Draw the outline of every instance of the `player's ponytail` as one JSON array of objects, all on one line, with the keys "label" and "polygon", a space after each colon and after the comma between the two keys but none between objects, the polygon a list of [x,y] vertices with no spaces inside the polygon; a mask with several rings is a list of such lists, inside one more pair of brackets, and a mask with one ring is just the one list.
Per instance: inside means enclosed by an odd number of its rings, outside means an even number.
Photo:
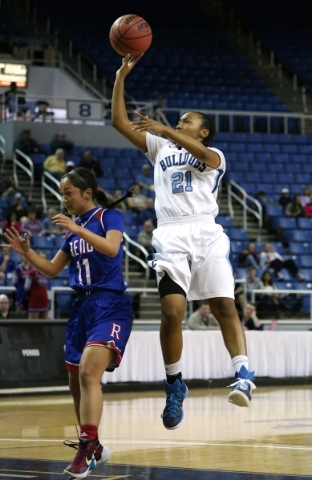
[{"label": "player's ponytail", "polygon": [[134,194],[131,189],[128,189],[125,195],[119,199],[113,202],[109,203],[105,194],[102,190],[98,188],[97,191],[96,199],[97,201],[102,207],[107,208],[115,208],[116,206],[127,198],[134,196]]}]

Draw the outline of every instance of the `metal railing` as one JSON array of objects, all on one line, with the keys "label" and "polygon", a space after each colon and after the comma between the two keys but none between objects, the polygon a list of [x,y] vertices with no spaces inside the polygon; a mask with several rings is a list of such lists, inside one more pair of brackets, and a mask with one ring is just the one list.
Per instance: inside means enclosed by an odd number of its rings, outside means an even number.
[{"label": "metal railing", "polygon": [[0,136],[0,153],[2,157],[1,173],[3,173],[5,167],[6,157],[6,142],[3,136],[1,134]]},{"label": "metal railing", "polygon": [[[238,184],[234,181],[230,180],[227,185],[228,201],[228,208],[230,213],[230,217],[234,219],[234,212],[232,200],[233,198],[241,204],[243,208],[243,227],[246,231],[248,227],[248,219],[247,212],[248,212],[255,216],[258,222],[258,240],[261,240],[261,230],[263,226],[263,211],[262,206],[259,201],[255,198],[251,196]],[[249,205],[249,202],[253,204],[254,208]]]},{"label": "metal railing", "polygon": [[147,263],[147,262],[135,255],[130,251],[130,245],[132,245],[138,249],[142,252],[146,259],[149,253],[147,251],[143,246],[132,239],[124,232],[123,236],[124,240],[124,244],[123,249],[125,253],[125,273],[124,271],[125,280],[128,284],[129,280],[129,270],[130,272],[129,263],[130,258],[134,260],[138,263],[144,268],[145,272],[145,284],[144,288],[146,287],[149,276],[150,268]]},{"label": "metal railing", "polygon": [[[20,150],[19,149],[15,149],[13,160],[13,176],[15,184],[18,188],[19,184],[18,173],[18,168],[22,169],[29,177],[30,187],[28,195],[27,195],[29,200],[33,199],[32,198],[33,189],[34,181],[34,166],[33,162],[30,157],[29,157]],[[28,164],[29,168],[20,161],[18,157],[22,157],[24,161]]]},{"label": "metal railing", "polygon": [[[58,192],[59,187],[60,183],[56,178],[47,171],[43,171],[41,179],[41,200],[44,208],[44,212],[46,213],[48,208],[46,198],[46,191],[49,191],[56,199],[60,204],[60,210],[63,211],[64,207],[62,199],[62,197]],[[54,189],[52,185],[51,187],[51,183],[55,185]]]},{"label": "metal railing", "polygon": [[165,108],[160,108],[156,109],[156,117],[168,126],[172,126],[168,120],[167,114],[175,112],[178,113],[178,117],[181,117],[184,113],[195,110],[203,113],[213,118],[214,120],[216,132],[220,132],[223,121],[225,117],[228,119],[228,131],[232,133],[232,132],[236,131],[234,127],[236,121],[240,118],[248,118],[249,127],[248,132],[243,133],[254,133],[255,118],[266,118],[266,132],[271,134],[271,119],[283,119],[283,133],[288,134],[289,130],[288,120],[292,120],[294,119],[298,121],[300,126],[299,130],[302,134],[306,133],[307,122],[312,121],[312,115],[308,115],[303,113],[288,113],[249,111],[220,110],[204,109],[199,109],[195,107],[187,108],[171,108],[167,107]]},{"label": "metal railing", "polygon": [[[270,292],[264,289],[255,289],[251,291],[251,301],[256,304],[255,299],[257,294],[263,294],[267,295],[274,294],[289,294],[306,295],[310,296],[310,318],[309,320],[305,319],[297,319],[296,317],[296,322],[299,322],[305,324],[311,324],[312,326],[312,290],[302,289],[281,289],[277,288]],[[285,320],[284,323],[290,323],[291,320]]]}]

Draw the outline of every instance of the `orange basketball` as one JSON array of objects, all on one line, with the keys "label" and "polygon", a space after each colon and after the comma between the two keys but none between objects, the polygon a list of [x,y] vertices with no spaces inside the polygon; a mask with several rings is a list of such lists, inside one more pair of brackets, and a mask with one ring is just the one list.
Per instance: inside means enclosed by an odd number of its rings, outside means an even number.
[{"label": "orange basketball", "polygon": [[129,14],[121,17],[116,20],[111,27],[109,35],[110,42],[115,51],[124,57],[128,52],[133,58],[147,51],[151,44],[152,38],[152,32],[150,26],[143,18],[133,14]]}]

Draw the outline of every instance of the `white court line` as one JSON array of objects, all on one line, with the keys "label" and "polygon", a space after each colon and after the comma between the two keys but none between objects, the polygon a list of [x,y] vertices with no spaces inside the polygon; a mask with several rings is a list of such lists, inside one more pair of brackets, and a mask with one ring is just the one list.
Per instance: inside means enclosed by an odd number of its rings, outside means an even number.
[{"label": "white court line", "polygon": [[72,397],[69,398],[56,399],[52,399],[54,400],[48,399],[21,400],[15,401],[1,401],[0,399],[0,408],[6,406],[4,407],[10,406],[14,407],[15,406],[30,406],[57,405],[68,405],[73,403]]},{"label": "white court line", "polygon": [[[152,445],[181,446],[203,446],[224,447],[251,448],[259,448],[277,450],[293,450],[312,451],[312,447],[308,447],[304,446],[300,447],[294,446],[277,445],[269,444],[248,444],[226,443],[199,442],[193,441],[194,442],[186,441],[168,441],[158,440],[154,441],[150,440],[130,440],[132,439],[124,440],[108,439],[107,441],[111,444],[141,445]],[[1,441],[10,442],[23,442],[59,443],[64,441],[61,439],[48,439],[40,438],[36,439],[8,438],[0,438],[0,443]],[[1,452],[1,446],[0,449]]]},{"label": "white court line", "polygon": [[[14,472],[14,478],[38,478],[38,476],[30,475],[25,475],[15,474]],[[1,474],[0,472],[0,476],[3,477],[8,477],[12,479],[12,474],[6,473],[8,474]]]}]

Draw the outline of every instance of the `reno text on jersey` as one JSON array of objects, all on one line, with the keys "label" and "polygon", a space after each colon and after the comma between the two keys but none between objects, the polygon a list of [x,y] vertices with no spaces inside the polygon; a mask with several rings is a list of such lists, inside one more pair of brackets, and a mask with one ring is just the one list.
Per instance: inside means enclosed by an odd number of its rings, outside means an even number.
[{"label": "reno text on jersey", "polygon": [[68,243],[70,247],[71,256],[75,257],[81,254],[92,252],[93,252],[93,247],[91,246],[81,238],[80,238]]}]

